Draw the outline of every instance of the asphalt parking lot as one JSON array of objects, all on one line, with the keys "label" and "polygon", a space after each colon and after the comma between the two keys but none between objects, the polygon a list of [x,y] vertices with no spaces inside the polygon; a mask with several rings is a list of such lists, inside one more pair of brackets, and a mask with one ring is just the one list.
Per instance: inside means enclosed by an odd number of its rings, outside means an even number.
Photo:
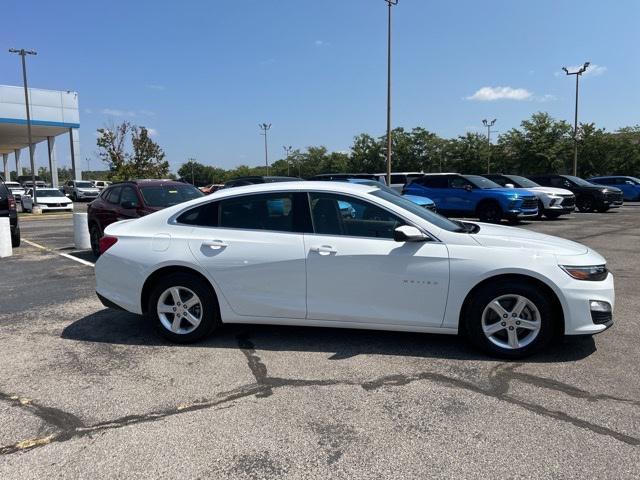
[{"label": "asphalt parking lot", "polygon": [[569,218],[524,224],[526,228],[579,241],[605,255],[616,278],[615,326],[595,338],[570,338],[523,362],[501,362],[481,355],[453,336],[289,327],[226,326],[214,337],[198,345],[178,346],[162,341],[141,317],[105,309],[94,295],[93,267],[59,254],[94,261],[89,252],[74,252],[72,219],[44,217],[22,221],[23,244],[11,257],[0,260],[0,478],[305,478],[640,478],[640,254],[640,203],[604,214],[572,214]]}]

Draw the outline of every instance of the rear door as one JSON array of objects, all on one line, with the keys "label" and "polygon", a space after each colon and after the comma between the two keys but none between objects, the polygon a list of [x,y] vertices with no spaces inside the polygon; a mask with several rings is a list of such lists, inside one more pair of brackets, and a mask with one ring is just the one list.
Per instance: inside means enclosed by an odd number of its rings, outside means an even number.
[{"label": "rear door", "polygon": [[[307,202],[304,194],[289,192],[237,196],[205,204],[178,217],[177,222],[195,226],[190,234],[189,247],[196,260],[210,275],[235,313],[242,316],[304,319],[306,315],[306,271],[304,249],[303,231],[310,231]],[[304,201],[299,201],[301,194]]]}]

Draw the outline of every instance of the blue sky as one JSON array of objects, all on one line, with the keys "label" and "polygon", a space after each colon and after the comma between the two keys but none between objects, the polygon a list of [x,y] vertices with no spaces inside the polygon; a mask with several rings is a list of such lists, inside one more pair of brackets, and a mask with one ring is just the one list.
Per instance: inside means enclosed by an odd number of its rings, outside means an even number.
[{"label": "blue sky", "polygon": [[[39,56],[29,59],[30,86],[78,91],[81,109],[81,158],[95,157],[95,130],[111,121],[128,120],[151,128],[175,169],[188,157],[226,168],[240,164],[259,165],[263,162],[263,145],[257,124],[270,122],[270,159],[281,158],[283,144],[299,148],[322,144],[333,150],[347,150],[358,133],[384,134],[386,90],[386,3],[382,0],[276,0],[190,1],[174,2],[113,0],[109,2],[4,0],[2,9],[1,52],[11,47],[36,48]],[[578,65],[587,60],[596,66],[581,81],[580,120],[611,129],[640,123],[640,28],[640,1],[618,0],[458,1],[401,0],[394,9],[393,126],[421,126],[449,138],[481,127],[482,118],[498,118],[495,129],[503,133],[537,110],[549,111],[554,117],[573,120],[574,83],[559,70],[564,65]],[[21,84],[18,57],[0,52],[0,84]],[[69,163],[66,145],[57,149],[61,164]],[[44,165],[44,148],[39,148],[38,163]],[[93,159],[90,168],[97,169],[100,163]]]}]

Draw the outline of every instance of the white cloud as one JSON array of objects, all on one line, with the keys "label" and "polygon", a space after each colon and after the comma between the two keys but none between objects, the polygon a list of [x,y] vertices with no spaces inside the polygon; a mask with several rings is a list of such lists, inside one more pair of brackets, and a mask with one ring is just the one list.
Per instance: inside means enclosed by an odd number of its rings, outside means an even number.
[{"label": "white cloud", "polygon": [[166,87],[162,85],[154,84],[149,84],[145,86],[149,89],[150,89],[158,91],[164,91]]},{"label": "white cloud", "polygon": [[557,96],[550,94],[544,94],[544,95],[532,97],[534,98],[532,99],[538,102],[544,103],[557,100]]},{"label": "white cloud", "polygon": [[328,46],[329,44],[330,43],[322,40],[315,40],[314,45],[318,47]]},{"label": "white cloud", "polygon": [[158,135],[158,131],[156,129],[152,128],[147,128],[148,134],[151,137],[157,137]]},{"label": "white cloud", "polygon": [[85,108],[84,111],[86,114],[91,114],[94,112],[91,109],[87,108]]},{"label": "white cloud", "polygon": [[101,113],[105,115],[121,117],[122,116],[127,116],[132,117],[136,115],[137,114],[133,111],[126,111],[117,109],[105,108],[101,110]]},{"label": "white cloud", "polygon": [[147,110],[140,110],[137,112],[141,115],[146,116],[155,116],[155,112]]},{"label": "white cloud", "polygon": [[480,101],[512,100],[520,101],[529,99],[533,94],[531,92],[523,88],[514,88],[507,86],[499,86],[497,87],[483,87],[476,91],[473,95],[466,97],[467,100]]}]

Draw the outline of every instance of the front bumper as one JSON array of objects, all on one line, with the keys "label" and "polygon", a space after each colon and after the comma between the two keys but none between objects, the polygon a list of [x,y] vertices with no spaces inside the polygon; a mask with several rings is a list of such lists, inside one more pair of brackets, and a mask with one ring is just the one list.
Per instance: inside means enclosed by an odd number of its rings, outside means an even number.
[{"label": "front bumper", "polygon": [[69,203],[71,204],[51,205],[43,204],[39,204],[43,211],[73,211],[73,203]]},{"label": "front bumper", "polygon": [[[613,316],[615,297],[613,276],[610,272],[605,280],[593,282],[587,281],[571,280],[561,288],[564,295],[565,335],[588,335],[601,333],[613,325]],[[591,301],[604,302],[609,304],[611,308],[608,318],[603,318],[593,312],[590,305]]]}]

